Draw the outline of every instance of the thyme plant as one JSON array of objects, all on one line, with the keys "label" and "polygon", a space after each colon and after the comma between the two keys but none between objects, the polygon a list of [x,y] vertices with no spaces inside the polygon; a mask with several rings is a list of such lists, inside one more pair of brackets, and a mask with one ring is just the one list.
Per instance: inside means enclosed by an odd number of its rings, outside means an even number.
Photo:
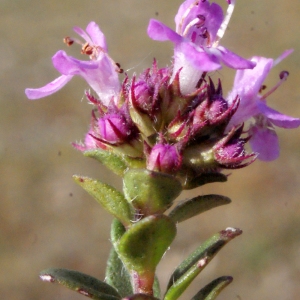
[{"label": "thyme plant", "polygon": [[[77,271],[62,269],[49,269],[42,271],[40,276],[42,280],[59,283],[88,297],[99,300],[138,300],[155,299],[174,300],[180,297],[189,285],[227,243],[243,232],[239,229],[229,227],[211,236],[183,261],[171,275],[166,291],[161,292],[156,275],[156,267],[176,236],[176,228],[182,222],[215,207],[231,203],[228,197],[213,194],[200,196],[180,202],[177,206],[173,207],[174,200],[185,190],[189,190],[213,182],[225,182],[228,178],[224,171],[247,167],[257,159],[271,162],[279,156],[278,138],[275,131],[275,127],[294,128],[300,126],[300,119],[284,115],[268,106],[267,99],[288,77],[288,71],[282,71],[279,75],[279,80],[272,89],[264,91],[263,82],[273,67],[291,54],[292,50],[285,51],[276,59],[255,56],[250,59],[244,59],[220,44],[234,8],[234,1],[228,1],[228,8],[225,15],[219,5],[205,0],[187,0],[182,3],[175,17],[176,29],[172,29],[157,20],[150,20],[147,32],[150,38],[159,41],[171,41],[174,45],[174,53],[171,66],[160,68],[155,59],[150,67],[140,74],[129,77],[109,55],[104,34],[95,22],[90,22],[85,30],[75,26],[74,31],[82,39],[68,37],[64,40],[69,46],[75,43],[81,44],[81,53],[88,56],[90,60],[79,60],[60,50],[52,58],[54,66],[62,75],[42,88],[25,90],[28,99],[38,99],[55,93],[71,80],[73,76],[78,75],[84,78],[90,87],[86,94],[87,102],[93,105],[90,127],[82,143],[73,144],[85,156],[94,158],[120,177],[124,183],[122,192],[107,184],[88,177],[74,176],[74,180],[103,206],[114,218],[111,228],[112,247],[107,264],[106,275],[103,281]],[[232,277],[223,275],[199,290],[192,300],[212,300],[232,281]],[[237,70],[232,90],[224,97],[221,80],[214,82],[210,76],[211,72],[221,69],[223,66]]]}]

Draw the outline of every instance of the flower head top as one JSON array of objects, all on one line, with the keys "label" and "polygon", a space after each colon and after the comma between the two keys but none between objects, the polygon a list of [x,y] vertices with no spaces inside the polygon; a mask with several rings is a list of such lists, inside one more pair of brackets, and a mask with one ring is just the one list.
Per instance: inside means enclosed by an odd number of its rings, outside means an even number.
[{"label": "flower head top", "polygon": [[169,40],[175,44],[174,53],[174,62],[173,79],[178,71],[180,71],[180,88],[183,94],[188,94],[194,91],[201,76],[202,72],[210,72],[221,68],[221,62],[230,68],[239,69],[247,69],[255,67],[255,63],[242,58],[229,50],[219,45],[219,42],[225,31],[234,7],[234,0],[229,5],[226,18],[224,18],[222,9],[218,4],[214,3],[210,4],[209,1],[205,1],[186,0],[180,7],[175,18],[176,28],[176,32],[157,20],[150,20],[148,28],[148,34],[152,39],[162,41]]},{"label": "flower head top", "polygon": [[[227,1],[229,5],[225,18],[220,6],[207,0],[186,0],[180,7],[175,18],[176,32],[156,20],[151,20],[147,30],[151,38],[161,41],[169,40],[174,43],[174,54],[172,67],[159,68],[155,59],[151,67],[143,71],[140,76],[134,75],[131,79],[126,75],[121,85],[118,74],[124,71],[108,56],[106,40],[102,32],[94,22],[89,23],[85,31],[78,27],[73,30],[86,42],[82,43],[75,39],[67,38],[64,40],[69,46],[75,42],[82,45],[81,53],[89,56],[90,61],[82,61],[69,56],[63,51],[58,51],[53,58],[53,65],[63,75],[40,89],[27,89],[26,93],[29,99],[36,99],[52,94],[64,86],[75,74],[84,78],[98,96],[85,92],[89,102],[95,106],[90,127],[83,144],[75,144],[76,148],[87,153],[98,153],[108,163],[118,157],[119,165],[128,168],[145,168],[151,171],[166,173],[180,180],[184,189],[194,186],[195,178],[201,178],[207,174],[218,174],[224,169],[235,169],[247,166],[258,157],[270,161],[278,156],[279,149],[276,135],[273,127],[294,128],[300,126],[300,120],[283,115],[267,106],[266,99],[270,92],[262,96],[259,94],[264,80],[272,67],[292,51],[287,51],[276,61],[258,56],[248,61],[219,45],[220,40],[224,34],[234,7],[234,1]],[[219,69],[224,65],[238,70],[232,90],[228,98],[223,97],[222,83],[220,79],[216,85],[206,73]],[[250,140],[254,153],[246,153],[245,144]],[[242,124],[252,117],[255,122],[248,128]],[[288,72],[283,72],[281,82],[285,80]]]},{"label": "flower head top", "polygon": [[259,154],[258,158],[265,161],[270,161],[279,157],[279,149],[278,138],[273,127],[276,126],[283,128],[295,128],[300,126],[300,119],[291,117],[283,114],[269,107],[266,102],[266,98],[272,93],[285,81],[288,76],[288,72],[284,71],[280,73],[280,81],[275,87],[262,96],[261,93],[263,87],[263,83],[273,66],[277,64],[291,53],[294,50],[286,50],[275,62],[273,59],[261,57],[253,57],[252,60],[256,63],[256,67],[252,70],[238,70],[236,74],[233,88],[229,94],[228,99],[230,103],[237,95],[240,99],[240,104],[238,109],[232,118],[229,124],[229,128],[234,125],[240,124],[252,118],[254,119],[254,122],[250,125],[249,132],[252,136],[250,143],[253,150]]},{"label": "flower head top", "polygon": [[[103,103],[107,105],[111,101],[116,102],[121,86],[119,81],[118,74],[122,71],[119,66],[109,56],[107,52],[107,47],[105,37],[99,27],[95,22],[90,22],[85,31],[78,27],[74,27],[74,31],[83,38],[86,42],[82,44],[82,49],[81,53],[89,55],[91,61],[82,61],[67,55],[65,51],[60,50],[53,56],[52,61],[54,66],[62,75],[42,88],[25,90],[26,94],[29,99],[38,99],[53,94],[64,86],[71,80],[74,75],[78,75],[84,78],[92,89],[95,91]],[[69,45],[79,41],[66,37],[65,42]]]}]

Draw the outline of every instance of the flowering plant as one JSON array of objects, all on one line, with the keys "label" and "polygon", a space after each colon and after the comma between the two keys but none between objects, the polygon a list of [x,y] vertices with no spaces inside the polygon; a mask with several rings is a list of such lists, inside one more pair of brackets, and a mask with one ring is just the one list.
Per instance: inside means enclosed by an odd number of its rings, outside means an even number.
[{"label": "flowering plant", "polygon": [[[275,60],[263,57],[243,58],[220,45],[234,7],[234,1],[229,1],[226,16],[218,4],[207,1],[186,0],[180,7],[175,18],[176,31],[156,20],[150,20],[147,33],[153,40],[164,41],[169,40],[175,45],[172,67],[159,68],[155,59],[150,67],[137,76],[129,77],[120,66],[109,56],[105,36],[95,22],[89,23],[85,31],[77,26],[73,29],[85,42],[69,37],[65,38],[66,44],[81,43],[81,53],[89,56],[90,60],[83,61],[67,55],[65,51],[58,51],[53,57],[53,65],[62,75],[40,89],[25,89],[28,99],[39,99],[58,91],[76,75],[82,76],[93,90],[85,92],[88,102],[93,105],[90,127],[82,143],[75,143],[74,147],[87,156],[96,159],[123,179],[123,194],[109,185],[93,179],[81,176],[74,176],[75,181],[99,202],[114,218],[111,231],[112,250],[108,259],[105,282],[77,271],[62,269],[47,269],[41,273],[41,279],[59,283],[93,299],[109,300],[120,299],[158,299],[173,300],[178,298],[225,244],[243,232],[239,229],[229,227],[214,235],[201,245],[174,270],[163,297],[155,275],[157,265],[175,237],[177,224],[215,207],[230,203],[230,198],[214,194],[200,196],[184,201],[172,208],[174,201],[183,190],[191,190],[207,183],[228,181],[223,170],[245,168],[257,159],[268,161],[276,159],[279,155],[278,139],[274,127],[295,128],[300,125],[300,119],[287,116],[276,111],[266,104],[266,99],[289,76],[287,71],[281,72],[279,82],[263,95],[263,83],[271,68],[289,55],[293,50],[287,50]],[[214,83],[208,73],[219,69],[224,66],[237,70],[234,85],[226,98],[223,94],[221,79]],[[224,276],[216,279],[201,289],[192,299],[214,299],[233,279],[229,276]],[[248,140],[252,150],[245,150]],[[119,81],[120,76],[124,76],[123,82]]]}]

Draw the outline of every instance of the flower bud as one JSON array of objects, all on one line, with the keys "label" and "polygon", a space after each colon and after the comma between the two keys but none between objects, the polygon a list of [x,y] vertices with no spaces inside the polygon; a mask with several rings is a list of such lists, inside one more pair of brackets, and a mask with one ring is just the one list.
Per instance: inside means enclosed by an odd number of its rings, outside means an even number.
[{"label": "flower bud", "polygon": [[95,138],[95,134],[93,130],[91,128],[86,135],[85,138],[84,142],[85,148],[84,150],[95,149],[99,148],[102,149],[107,149],[107,148],[104,143],[103,143],[99,140]]},{"label": "flower bud", "polygon": [[183,139],[188,135],[190,128],[193,114],[180,115],[180,113],[178,113],[176,118],[174,118],[172,122],[169,125],[167,129],[168,139],[174,142],[178,142]]},{"label": "flower bud", "polygon": [[149,155],[147,159],[147,168],[148,170],[160,172],[165,173],[171,173],[175,172],[180,168],[182,159],[180,154],[176,146],[167,144],[157,143],[151,150]]},{"label": "flower bud", "polygon": [[160,129],[162,122],[162,115],[163,101],[165,101],[166,84],[168,80],[168,69],[158,69],[155,61],[154,60],[152,67],[146,70],[140,75],[138,79],[134,77],[130,86],[129,95],[129,109],[131,118],[141,132],[143,136],[147,137],[153,134]]},{"label": "flower bud", "polygon": [[136,105],[141,111],[146,112],[151,112],[155,109],[152,99],[153,101],[153,91],[154,93],[153,87],[149,86],[146,82],[142,81],[139,81],[134,87],[135,103]]},{"label": "flower bud", "polygon": [[98,106],[100,116],[96,117],[95,111],[92,112],[92,117],[90,129],[85,138],[85,145],[75,145],[76,148],[82,151],[90,150],[100,148],[113,150],[132,157],[138,157],[142,156],[142,144],[139,138],[139,134],[138,130],[132,121],[129,115],[127,106],[125,104],[119,109],[113,104],[104,110]]},{"label": "flower bud", "polygon": [[125,118],[121,114],[111,113],[113,114],[108,114],[98,120],[97,137],[100,139],[110,144],[118,144],[126,142],[126,140],[128,140],[132,134],[132,124],[127,123]]},{"label": "flower bud", "polygon": [[184,166],[188,169],[192,169],[196,177],[206,172],[218,172],[222,169],[236,169],[248,166],[250,164],[256,159],[257,155],[253,153],[248,154],[244,147],[246,143],[251,137],[242,138],[241,136],[243,127],[238,128],[233,128],[226,136],[219,140],[215,140],[207,141],[206,143],[198,144],[186,148],[183,153]]},{"label": "flower bud", "polygon": [[250,139],[250,137],[242,138],[241,137],[243,126],[236,129],[234,127],[228,134],[213,147],[214,158],[219,165],[221,167],[229,169],[236,169],[244,167],[250,164],[256,159],[257,155],[256,153],[247,154],[244,147],[246,142]]},{"label": "flower bud", "polygon": [[194,123],[203,122],[205,119],[209,125],[223,125],[224,130],[226,126],[230,120],[231,117],[237,109],[238,103],[237,98],[230,107],[228,103],[223,97],[221,81],[219,79],[217,88],[215,88],[214,84],[209,77],[209,85],[207,85],[207,96],[205,100],[196,108],[195,112]]}]

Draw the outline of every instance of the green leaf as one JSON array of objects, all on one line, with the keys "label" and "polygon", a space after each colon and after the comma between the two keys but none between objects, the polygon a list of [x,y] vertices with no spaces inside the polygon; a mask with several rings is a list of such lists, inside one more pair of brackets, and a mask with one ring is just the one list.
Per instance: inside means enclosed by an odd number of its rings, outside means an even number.
[{"label": "green leaf", "polygon": [[128,269],[128,270],[132,270],[142,273],[146,270],[150,271],[154,271],[161,258],[173,240],[176,234],[176,226],[166,215],[151,215],[132,225],[123,235],[119,241],[117,252],[120,254],[122,260]]},{"label": "green leaf", "polygon": [[199,176],[190,180],[185,181],[184,186],[183,184],[183,189],[187,190],[196,188],[200,186],[204,185],[208,183],[221,182],[226,182],[227,180],[227,176],[221,173],[204,173]]},{"label": "green leaf", "polygon": [[170,212],[169,217],[176,223],[182,222],[206,211],[211,209],[223,205],[228,204],[232,201],[229,198],[224,196],[211,194],[209,195],[199,196],[186,201],[179,204]]},{"label": "green leaf", "polygon": [[124,174],[124,193],[126,198],[135,208],[139,210],[141,214],[146,215],[161,213],[165,211],[172,203],[182,190],[181,183],[174,177],[170,175],[162,173],[150,171],[145,169],[132,169]]},{"label": "green leaf", "polygon": [[123,177],[125,172],[128,168],[141,168],[145,167],[145,161],[141,159],[137,158],[133,158],[123,155],[119,155],[111,151],[110,151],[98,149],[96,150],[89,150],[84,152],[84,156],[93,158],[99,161],[100,162],[112,171],[119,176]]},{"label": "green leaf", "polygon": [[146,166],[146,164],[145,159],[141,158],[136,158],[128,156],[123,156],[124,162],[125,160],[129,168],[132,168],[136,169],[141,168],[145,168]]},{"label": "green leaf", "polygon": [[115,288],[119,293],[122,297],[133,294],[133,291],[130,280],[130,276],[123,263],[120,259],[117,253],[114,248],[113,248],[110,253],[107,263],[106,273],[105,277],[107,283]]},{"label": "green leaf", "polygon": [[111,231],[110,233],[111,237],[111,241],[114,247],[117,247],[118,244],[120,239],[126,231],[126,230],[122,223],[117,219],[113,219],[111,227]]},{"label": "green leaf", "polygon": [[224,288],[232,282],[233,278],[230,276],[223,276],[214,280],[199,291],[191,300],[212,300],[216,299],[216,298]]},{"label": "green leaf", "polygon": [[84,156],[94,158],[110,169],[112,171],[119,176],[123,176],[125,171],[128,167],[122,156],[116,154],[110,151],[102,150],[100,149],[96,149],[98,150],[89,150],[84,152]]},{"label": "green leaf", "polygon": [[92,179],[87,177],[83,177],[74,175],[73,177],[76,182],[81,186],[92,196],[109,212],[114,216],[120,220],[125,226],[129,226],[131,223],[130,221],[132,217],[132,210],[129,204],[121,193],[112,187],[97,180]]},{"label": "green leaf", "polygon": [[158,298],[161,298],[161,293],[159,281],[157,277],[155,276],[153,287],[153,295]]},{"label": "green leaf", "polygon": [[[111,251],[107,264],[106,274],[105,279],[106,277],[106,282],[116,288],[122,297],[133,294],[133,290],[131,285],[130,276],[122,261],[120,259],[117,253],[114,248]],[[121,222],[116,219],[114,219],[112,223],[111,230],[111,241],[114,247],[117,247],[120,239],[126,231],[124,227]],[[153,287],[153,293],[155,297],[160,298],[160,289],[158,280],[155,276]]]},{"label": "green leaf", "polygon": [[172,275],[169,281],[166,294],[164,300],[174,300],[178,298],[196,277],[206,266],[211,260],[223,247],[226,244],[231,240],[242,233],[241,229],[231,228],[227,228],[214,235],[209,239],[201,245],[186,259],[178,266]]},{"label": "green leaf", "polygon": [[119,244],[116,250],[128,271],[134,275],[135,282],[133,283],[135,286],[135,291],[139,291],[145,293],[152,292],[153,288],[156,267],[163,255],[170,245],[176,234],[176,226],[166,215],[153,215],[145,218],[136,223],[129,228],[120,239]]},{"label": "green leaf", "polygon": [[121,298],[117,291],[111,286],[106,283],[88,275],[76,271],[64,269],[51,268],[40,272],[40,278],[44,281],[55,282],[64,286],[81,294],[91,298],[95,300],[117,300]]},{"label": "green leaf", "polygon": [[111,241],[113,245],[113,248],[110,253],[107,263],[106,274],[105,278],[107,283],[116,288],[119,293],[122,297],[133,294],[133,290],[131,284],[130,275],[124,265],[116,251],[115,248],[118,244],[121,237],[122,237],[126,230],[122,223],[118,219],[114,219],[111,226]]}]

